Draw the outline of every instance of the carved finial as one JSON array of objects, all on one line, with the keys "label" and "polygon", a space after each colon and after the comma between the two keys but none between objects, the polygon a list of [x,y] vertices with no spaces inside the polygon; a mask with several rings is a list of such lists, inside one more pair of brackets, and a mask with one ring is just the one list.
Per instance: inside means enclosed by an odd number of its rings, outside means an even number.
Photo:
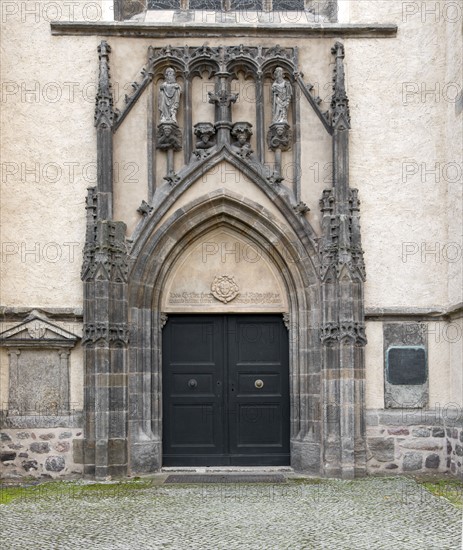
[{"label": "carved finial", "polygon": [[350,120],[349,103],[345,87],[345,76],[343,60],[344,58],[344,45],[337,41],[330,51],[335,55],[335,65],[333,81],[333,94],[331,102],[332,122],[332,126],[339,129],[350,129]]},{"label": "carved finial", "polygon": [[95,122],[95,127],[112,127],[116,119],[116,115],[113,106],[113,98],[110,80],[109,61],[109,54],[112,50],[106,41],[102,41],[98,47],[99,61],[99,76],[98,91],[96,97]]},{"label": "carved finial", "polygon": [[307,204],[301,201],[293,207],[294,211],[298,214],[302,216],[306,214],[306,213],[310,211],[310,209],[307,205]]},{"label": "carved finial", "polygon": [[161,312],[160,315],[160,324],[161,330],[165,326],[168,320],[168,314]]},{"label": "carved finial", "polygon": [[217,105],[220,107],[230,107],[231,103],[235,103],[237,101],[239,94],[237,93],[233,93],[223,88],[215,92],[208,92],[209,98],[209,102]]},{"label": "carved finial", "polygon": [[138,212],[144,217],[148,216],[152,211],[153,209],[154,208],[150,205],[144,200],[142,200],[142,202],[140,206],[138,207],[137,212]]}]

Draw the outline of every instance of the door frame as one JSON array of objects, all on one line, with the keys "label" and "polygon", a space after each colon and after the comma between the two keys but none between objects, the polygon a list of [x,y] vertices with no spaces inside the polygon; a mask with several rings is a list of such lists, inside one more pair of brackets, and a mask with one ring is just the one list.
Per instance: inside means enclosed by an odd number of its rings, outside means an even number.
[{"label": "door frame", "polygon": [[[159,471],[162,466],[162,374],[162,332],[169,310],[163,310],[163,293],[178,257],[189,246],[221,226],[242,234],[253,241],[258,248],[274,250],[271,259],[282,277],[286,291],[288,310],[283,313],[289,336],[290,406],[290,458],[293,469],[315,475],[323,475],[324,410],[323,381],[323,346],[320,336],[323,312],[322,305],[325,300],[318,275],[319,256],[306,231],[299,231],[296,224],[290,227],[281,223],[274,215],[260,205],[226,189],[219,189],[184,206],[178,214],[167,219],[158,227],[153,219],[149,218],[132,250],[134,262],[129,279],[128,298],[128,320],[130,327],[130,343],[128,347],[128,392],[129,470],[133,475]],[[291,219],[295,212],[282,200],[279,204]],[[248,170],[246,174],[252,180],[256,179]],[[264,186],[258,178],[255,183]]]}]

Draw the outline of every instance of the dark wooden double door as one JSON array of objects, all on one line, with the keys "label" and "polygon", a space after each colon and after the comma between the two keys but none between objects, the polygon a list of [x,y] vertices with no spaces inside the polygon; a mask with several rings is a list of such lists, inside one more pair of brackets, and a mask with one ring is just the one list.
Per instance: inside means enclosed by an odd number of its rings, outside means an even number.
[{"label": "dark wooden double door", "polygon": [[259,465],[289,465],[289,391],[288,334],[280,315],[170,315],[163,332],[163,465],[168,466]]}]

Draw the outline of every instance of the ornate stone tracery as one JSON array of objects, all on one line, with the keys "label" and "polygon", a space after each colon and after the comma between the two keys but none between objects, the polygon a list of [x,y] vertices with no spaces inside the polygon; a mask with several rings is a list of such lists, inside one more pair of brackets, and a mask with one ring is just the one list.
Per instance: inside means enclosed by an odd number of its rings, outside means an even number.
[{"label": "ornate stone tracery", "polygon": [[[348,477],[361,476],[365,469],[364,398],[364,363],[363,348],[366,342],[363,306],[364,267],[360,233],[358,192],[348,186],[348,133],[350,121],[343,62],[345,48],[337,42],[331,51],[335,57],[334,85],[330,111],[321,111],[321,101],[299,71],[297,48],[249,46],[149,47],[147,63],[120,113],[113,108],[109,77],[109,47],[104,41],[100,46],[100,80],[97,98],[98,180],[96,188],[89,189],[87,204],[87,234],[82,272],[84,284],[84,339],[86,371],[86,471],[99,477],[126,472],[129,465],[127,456],[128,430],[131,434],[131,470],[140,473],[160,468],[162,431],[159,403],[160,399],[161,329],[167,320],[159,299],[164,281],[181,248],[215,225],[218,218],[265,245],[279,239],[294,256],[293,264],[278,253],[273,260],[285,278],[289,310],[284,319],[291,336],[291,375],[295,382],[291,397],[299,415],[292,418],[292,461],[295,468],[318,474]],[[112,220],[112,137],[148,86],[152,91],[164,73],[165,79],[160,88],[159,119],[152,113],[153,155],[167,153],[166,185],[156,185],[154,170],[148,196],[137,210],[143,216],[129,249],[125,236],[125,223]],[[333,187],[324,191],[320,203],[322,217],[319,236],[307,220],[308,207],[300,198],[300,181],[291,188],[284,183],[281,168],[282,153],[293,155],[293,161],[300,164],[300,101],[307,100],[333,142]],[[224,188],[181,207],[169,221],[163,218],[184,192],[207,170],[225,161],[241,172],[269,198],[289,225],[284,231],[272,215],[246,197],[234,197]],[[254,80],[258,97],[263,97],[263,84],[273,79],[273,99],[267,104],[256,102],[255,128],[249,121],[232,122],[237,95],[231,91],[231,80],[240,73]],[[214,91],[209,93],[209,102],[214,105],[214,119],[192,124],[192,79],[205,76],[214,81]],[[216,276],[206,299],[224,303],[240,300],[240,289],[232,275]],[[96,375],[109,371],[129,373],[131,382],[113,393],[110,381]],[[276,159],[273,173],[264,162],[265,141]],[[174,172],[174,154],[183,149],[184,159],[180,169]],[[298,387],[302,380],[313,380],[314,395]],[[270,125],[265,129],[265,113],[271,113]],[[341,422],[332,422],[333,411]],[[108,430],[107,415],[114,422]]]}]

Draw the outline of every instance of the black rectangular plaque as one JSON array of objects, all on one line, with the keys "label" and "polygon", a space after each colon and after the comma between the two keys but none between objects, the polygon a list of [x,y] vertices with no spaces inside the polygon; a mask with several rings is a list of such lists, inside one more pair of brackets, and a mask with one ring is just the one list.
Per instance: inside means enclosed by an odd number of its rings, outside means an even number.
[{"label": "black rectangular plaque", "polygon": [[427,379],[426,353],[424,347],[392,347],[388,349],[387,356],[387,381],[393,385],[421,385],[425,383]]}]

